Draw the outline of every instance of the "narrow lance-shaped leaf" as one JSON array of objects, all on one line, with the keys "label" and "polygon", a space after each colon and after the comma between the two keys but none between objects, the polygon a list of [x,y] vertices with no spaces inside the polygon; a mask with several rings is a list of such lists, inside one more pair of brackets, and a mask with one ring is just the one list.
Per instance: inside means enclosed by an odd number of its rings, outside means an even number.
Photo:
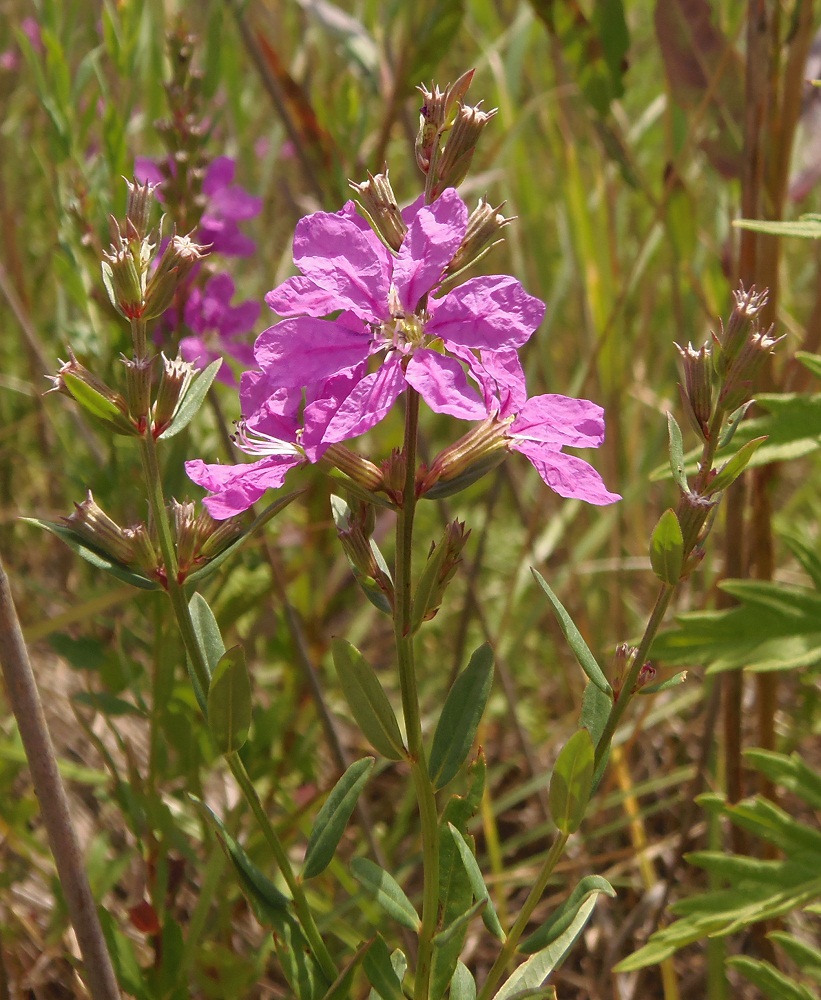
[{"label": "narrow lance-shaped leaf", "polygon": [[334,787],[319,813],[310,836],[302,872],[303,879],[310,879],[323,872],[332,859],[361,792],[369,777],[375,763],[374,757],[367,757],[350,765]]},{"label": "narrow lance-shaped leaf", "polygon": [[592,788],[595,751],[590,734],[586,729],[580,729],[570,737],[558,756],[551,779],[548,798],[552,818],[559,831],[566,835],[574,833],[580,825],[584,817]]},{"label": "narrow lance-shaped leaf", "polygon": [[357,880],[376,900],[383,910],[397,922],[415,932],[421,927],[420,918],[407,896],[393,877],[373,862],[364,858],[355,858],[351,863],[351,870]]},{"label": "narrow lance-shaped leaf", "polygon": [[466,911],[454,920],[449,926],[445,928],[434,937],[434,945],[439,948],[448,944],[467,927],[476,915],[484,911],[488,902],[488,897],[477,901]]},{"label": "narrow lance-shaped leaf", "polygon": [[251,722],[251,688],[243,648],[237,645],[228,650],[221,656],[211,677],[207,699],[207,716],[209,728],[217,750],[224,755],[238,751],[246,742]]},{"label": "narrow lance-shaped leaf", "polygon": [[483,921],[488,930],[504,943],[506,937],[478,864],[474,855],[463,835],[453,824],[449,822],[448,826],[468,876],[474,896],[479,901],[486,900],[486,908],[482,911]]},{"label": "narrow lance-shaped leaf", "polygon": [[612,690],[601,668],[569,615],[559,600],[539,572],[532,568],[531,570],[537,582],[548,598],[565,637],[581,668],[592,683],[607,695],[612,695]]},{"label": "narrow lance-shaped leaf", "polygon": [[442,788],[455,776],[470,752],[491,690],[493,675],[493,653],[489,644],[483,644],[473,654],[466,668],[456,679],[446,699],[435,733],[429,761],[430,778],[435,788]]},{"label": "narrow lance-shaped leaf", "polygon": [[407,755],[393,709],[374,671],[356,647],[344,640],[336,639],[332,643],[333,658],[343,691],[352,713],[363,733],[377,751],[388,759],[401,760]]},{"label": "narrow lance-shaped leaf", "polygon": [[[215,617],[206,601],[200,594],[195,592],[189,602],[189,609],[196,638],[203,655],[210,682],[210,678],[225,650],[225,646]],[[197,700],[203,714],[207,719],[207,691],[202,690],[188,655],[186,658],[190,677]]]},{"label": "narrow lance-shaped leaf", "polygon": [[724,490],[732,484],[744,470],[758,448],[767,440],[767,436],[762,436],[748,441],[739,450],[717,473],[714,479],[710,481],[704,491],[705,496],[713,495]]},{"label": "narrow lance-shaped leaf", "polygon": [[450,986],[450,1000],[476,1000],[477,993],[476,984],[473,975],[462,962],[459,962],[453,975]]},{"label": "narrow lance-shaped leaf", "polygon": [[674,510],[668,509],[661,516],[652,533],[650,547],[650,559],[652,568],[657,577],[665,584],[675,586],[681,578],[684,554],[684,540],[679,522]]},{"label": "narrow lance-shaped leaf", "polygon": [[365,954],[363,962],[363,968],[370,984],[378,993],[382,1000],[405,1000],[400,981],[393,966],[390,953],[386,944],[381,935],[377,934],[371,946]]},{"label": "narrow lance-shaped leaf", "polygon": [[603,894],[612,897],[616,895],[615,891],[607,880],[600,876],[592,875],[583,878],[574,889],[570,896],[551,915],[546,923],[519,945],[519,950],[524,953],[532,954],[543,949],[559,938],[571,925],[582,906],[592,896]]},{"label": "narrow lance-shaped leaf", "polygon": [[682,671],[665,680],[639,688],[638,693],[642,695],[653,695],[678,686],[686,680],[687,676],[687,671]]}]

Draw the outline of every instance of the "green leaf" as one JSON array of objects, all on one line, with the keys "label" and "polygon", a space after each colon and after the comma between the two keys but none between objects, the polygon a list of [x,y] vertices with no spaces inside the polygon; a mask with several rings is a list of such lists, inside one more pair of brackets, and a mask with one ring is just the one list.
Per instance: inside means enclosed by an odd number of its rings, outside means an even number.
[{"label": "green leaf", "polygon": [[487,905],[488,898],[477,900],[472,906],[436,935],[433,940],[436,947],[440,948],[444,947],[450,943],[459,935],[461,935],[473,919],[478,913],[483,912]]},{"label": "green leaf", "polygon": [[769,962],[755,959],[745,955],[737,955],[726,958],[726,965],[738,971],[750,982],[760,989],[764,995],[771,1000],[817,1000],[817,995],[779,970]]},{"label": "green leaf", "polygon": [[549,805],[553,821],[560,832],[566,835],[574,833],[582,823],[592,789],[595,750],[590,733],[584,728],[573,734],[560,752],[553,770],[548,795]]},{"label": "green leaf", "polygon": [[666,690],[676,687],[685,681],[688,675],[688,671],[682,671],[667,679],[641,688],[637,691],[641,695],[654,695]]},{"label": "green leaf", "polygon": [[703,492],[703,496],[710,496],[722,491],[731,485],[744,470],[759,447],[768,439],[765,435],[749,441],[743,445],[736,454],[719,469],[714,479],[709,482]]},{"label": "green leaf", "polygon": [[219,753],[226,755],[238,751],[246,742],[251,722],[251,686],[242,645],[236,645],[225,652],[217,662],[210,680],[207,701],[207,718],[210,732]]},{"label": "green leaf", "polygon": [[346,826],[355,807],[359,796],[373,769],[375,762],[374,757],[366,757],[349,766],[331,792],[318,815],[309,839],[302,874],[303,879],[310,879],[323,872],[332,859]]},{"label": "green leaf", "polygon": [[180,432],[190,423],[201,407],[222,363],[222,359],[216,359],[191,381],[182,401],[170,422],[158,436],[158,440],[167,440]]},{"label": "green leaf", "polygon": [[[390,959],[390,963],[397,978],[401,982],[403,981],[408,968],[407,958],[401,950],[397,948],[391,952]],[[369,992],[368,1000],[384,1000],[373,987]]]},{"label": "green leaf", "polygon": [[291,904],[287,897],[267,878],[251,860],[241,846],[228,831],[220,818],[201,800],[191,794],[191,799],[215,831],[226,854],[233,865],[239,877],[241,887],[262,923],[268,923],[279,931],[283,925],[292,919],[290,915]]},{"label": "green leaf", "polygon": [[162,589],[160,583],[130,569],[91,545],[69,528],[52,522],[30,517],[21,517],[19,520],[39,527],[51,533],[62,541],[74,552],[96,568],[101,569],[117,579],[142,590],[155,590]]},{"label": "green leaf", "polygon": [[812,979],[816,982],[821,983],[821,949],[817,948],[810,944],[782,931],[773,931],[766,936],[778,944],[804,975]]},{"label": "green leaf", "polygon": [[345,640],[335,638],[332,642],[332,654],[343,692],[353,715],[363,733],[377,751],[390,760],[403,760],[407,754],[393,709],[373,669],[355,647]]},{"label": "green leaf", "polygon": [[369,982],[383,1000],[405,1000],[400,980],[393,966],[389,950],[381,934],[377,934],[364,957],[363,967]]},{"label": "green leaf", "polygon": [[578,910],[573,920],[563,932],[545,948],[533,955],[517,969],[495,996],[493,1000],[512,1000],[523,990],[540,988],[548,976],[562,961],[581,933],[591,914],[598,896],[595,894],[588,897]]},{"label": "green leaf", "polygon": [[744,756],[755,768],[776,783],[802,798],[812,809],[821,810],[821,773],[807,765],[795,751],[788,756],[772,751],[755,748],[744,751]]},{"label": "green leaf", "polygon": [[[800,361],[805,367],[817,377],[821,379],[821,355],[811,353],[804,351],[797,351],[794,356],[796,360]],[[821,220],[819,220],[819,228],[821,231]]]},{"label": "green leaf", "polygon": [[602,894],[612,897],[616,895],[615,891],[607,880],[597,875],[591,875],[583,878],[574,889],[570,896],[553,913],[543,926],[531,935],[519,946],[519,950],[527,954],[532,954],[548,946],[565,932],[570,926],[581,908],[591,896]]},{"label": "green leaf", "polygon": [[364,858],[355,858],[351,863],[352,873],[366,891],[374,897],[383,910],[397,922],[415,932],[419,930],[421,922],[417,913],[407,896],[393,877],[373,862]]},{"label": "green leaf", "polygon": [[448,827],[455,843],[469,880],[473,894],[477,902],[486,901],[486,906],[482,913],[484,923],[488,930],[503,943],[506,937],[480,869],[473,852],[463,835],[453,823],[449,823]]},{"label": "green leaf", "polygon": [[454,972],[450,986],[450,1000],[476,1000],[477,991],[474,977],[463,963],[459,962]]},{"label": "green leaf", "polygon": [[683,566],[684,548],[682,532],[675,512],[671,507],[663,513],[652,533],[650,548],[650,559],[652,568],[657,577],[664,583],[673,586],[680,581]]},{"label": "green leaf", "polygon": [[812,239],[818,239],[821,235],[821,217],[814,214],[805,214],[795,221],[774,221],[743,219],[733,220],[733,225],[738,228],[775,235],[790,236]]},{"label": "green leaf", "polygon": [[[218,625],[212,611],[203,597],[198,593],[194,593],[189,602],[189,610],[196,638],[202,652],[209,678],[209,682],[218,663],[226,650]],[[190,678],[194,692],[203,715],[208,718],[207,691],[202,690],[188,655],[185,656]]]},{"label": "green leaf", "polygon": [[435,790],[444,787],[457,773],[469,754],[490,693],[493,677],[493,652],[489,644],[483,644],[473,653],[465,670],[457,677],[446,699],[435,732],[429,760],[429,772]]},{"label": "green leaf", "polygon": [[322,1000],[349,1000],[352,981],[354,973],[363,960],[365,955],[372,946],[375,939],[362,943],[323,997]]},{"label": "green leaf", "polygon": [[581,668],[592,683],[608,696],[612,696],[612,690],[602,670],[564,607],[539,572],[530,568],[537,582],[548,598],[565,637]]},{"label": "green leaf", "polygon": [[670,467],[675,482],[684,493],[688,492],[689,488],[685,471],[685,466],[682,433],[672,413],[667,412],[668,426]]}]

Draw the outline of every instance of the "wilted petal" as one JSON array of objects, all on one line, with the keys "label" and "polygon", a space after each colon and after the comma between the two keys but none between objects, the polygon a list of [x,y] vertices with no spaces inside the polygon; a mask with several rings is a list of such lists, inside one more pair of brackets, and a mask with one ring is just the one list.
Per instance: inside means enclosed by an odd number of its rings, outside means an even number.
[{"label": "wilted petal", "polygon": [[442,300],[432,302],[432,317],[426,328],[428,333],[463,347],[493,351],[519,348],[527,341],[543,318],[546,307],[541,300],[525,292],[520,282],[510,276],[487,276],[471,279],[447,294]]},{"label": "wilted petal", "polygon": [[390,280],[390,255],[386,248],[368,238],[364,231],[341,213],[335,214],[320,212],[303,218],[297,225],[294,238],[294,262],[308,279],[335,296],[335,309],[350,308],[364,318],[376,322],[389,318],[387,305]]},{"label": "wilted petal", "polygon": [[294,453],[289,455],[278,455],[268,456],[256,462],[242,465],[209,465],[198,459],[186,462],[185,467],[190,479],[213,494],[204,499],[204,504],[214,519],[221,520],[245,511],[269,489],[281,487],[288,471],[302,461],[301,455]]},{"label": "wilted petal", "polygon": [[369,342],[364,332],[358,333],[333,321],[306,317],[298,317],[284,320],[262,332],[255,343],[255,356],[258,365],[282,387],[295,387],[317,382],[356,365],[368,355]]},{"label": "wilted petal", "polygon": [[415,310],[421,298],[438,283],[444,269],[454,256],[465,235],[468,215],[466,206],[455,190],[451,188],[432,204],[419,210],[415,216],[403,241],[393,268],[393,280],[404,308],[409,311]]},{"label": "wilted petal", "polygon": [[487,416],[486,408],[477,391],[469,385],[464,369],[458,361],[429,350],[417,350],[408,364],[405,375],[407,383],[417,390],[433,412],[444,413],[464,420],[482,420]]},{"label": "wilted petal", "polygon": [[377,372],[366,376],[358,383],[342,403],[328,426],[323,439],[326,444],[337,443],[360,435],[374,426],[383,419],[405,387],[405,380],[399,359],[388,360]]},{"label": "wilted petal", "polygon": [[579,447],[599,447],[604,439],[605,430],[603,409],[592,401],[555,394],[545,394],[527,400],[510,428],[511,434],[558,447],[566,446]]},{"label": "wilted petal", "polygon": [[543,444],[513,438],[510,445],[512,449],[524,454],[533,465],[545,483],[555,492],[562,497],[579,499],[595,505],[606,505],[621,499],[620,495],[609,492],[599,474],[590,464],[577,457],[565,454],[557,450],[551,450]]}]

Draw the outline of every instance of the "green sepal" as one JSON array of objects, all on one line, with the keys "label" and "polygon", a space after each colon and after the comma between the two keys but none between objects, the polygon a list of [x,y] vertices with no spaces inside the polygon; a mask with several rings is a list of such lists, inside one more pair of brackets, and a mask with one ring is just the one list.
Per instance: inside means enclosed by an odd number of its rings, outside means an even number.
[{"label": "green sepal", "polygon": [[434,736],[429,761],[429,772],[431,781],[435,789],[441,789],[455,776],[470,753],[491,689],[493,677],[493,652],[489,644],[485,643],[474,651],[466,668],[456,679],[445,701]]},{"label": "green sepal", "polygon": [[581,729],[572,735],[560,752],[555,764],[549,787],[548,799],[552,819],[561,834],[569,835],[577,831],[584,817],[592,789],[595,751],[590,733],[585,729]]},{"label": "green sepal", "polygon": [[237,645],[225,651],[219,659],[211,675],[207,698],[207,717],[209,729],[216,748],[220,754],[226,755],[236,752],[245,744],[250,728],[252,715],[250,679],[242,645]]},{"label": "green sepal", "polygon": [[652,533],[650,547],[650,560],[653,571],[663,583],[674,586],[680,581],[684,557],[684,544],[682,531],[675,511],[670,507],[661,516]]},{"label": "green sepal", "polygon": [[734,456],[725,463],[712,480],[708,483],[703,492],[703,496],[711,496],[728,488],[742,473],[758,448],[769,438],[765,435],[753,439],[744,444]]},{"label": "green sepal", "polygon": [[581,668],[592,683],[608,696],[612,696],[612,689],[598,663],[568,613],[552,590],[541,575],[535,568],[530,568],[535,579],[548,598],[564,635]]},{"label": "green sepal", "polygon": [[160,583],[130,569],[96,548],[71,529],[55,523],[32,517],[20,517],[21,521],[37,526],[51,533],[62,541],[74,552],[96,568],[100,569],[119,580],[140,589],[149,590],[163,589]]},{"label": "green sepal", "polygon": [[374,767],[375,757],[366,757],[349,766],[332,790],[316,818],[309,840],[303,865],[302,878],[307,879],[313,878],[325,870],[331,861],[360,795]]},{"label": "green sepal", "polygon": [[397,922],[415,932],[421,927],[421,921],[414,907],[395,879],[378,865],[368,859],[355,857],[351,863],[351,870],[354,876],[362,886],[376,901],[385,912]]},{"label": "green sepal", "polygon": [[158,436],[156,440],[167,440],[182,431],[191,421],[200,409],[211,386],[222,364],[222,359],[216,359],[195,377],[189,385],[184,397],[171,420]]},{"label": "green sepal", "polygon": [[548,946],[567,930],[572,923],[578,912],[591,895],[604,894],[613,898],[617,894],[608,881],[599,875],[591,875],[583,878],[574,889],[571,894],[539,929],[522,942],[519,947],[520,951],[526,954],[532,954]]},{"label": "green sepal", "polygon": [[334,662],[346,700],[357,723],[373,747],[386,758],[393,760],[402,760],[407,755],[394,711],[375,672],[355,646],[343,639],[334,639],[331,644]]}]

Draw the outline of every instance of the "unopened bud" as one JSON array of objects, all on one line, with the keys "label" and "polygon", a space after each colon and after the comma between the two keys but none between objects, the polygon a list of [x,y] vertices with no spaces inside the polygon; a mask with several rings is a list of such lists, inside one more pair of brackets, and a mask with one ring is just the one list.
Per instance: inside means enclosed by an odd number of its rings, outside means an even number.
[{"label": "unopened bud", "polygon": [[478,260],[501,240],[500,231],[513,220],[500,214],[501,205],[494,209],[483,197],[469,217],[465,236],[446,270],[446,274],[453,275]]},{"label": "unopened bud", "polygon": [[430,92],[423,84],[418,88],[423,96],[423,104],[420,110],[420,123],[415,145],[415,152],[418,166],[423,173],[427,174],[440,156],[440,140],[446,128],[451,111],[456,104],[464,99],[473,77],[475,71],[471,69],[463,74],[452,86],[450,84],[443,93],[436,84]]},{"label": "unopened bud", "polygon": [[148,529],[144,523],[138,523],[124,529],[124,533],[133,549],[132,565],[151,578],[159,578],[165,585],[165,576],[157,546]]},{"label": "unopened bud", "polygon": [[126,394],[129,410],[132,417],[143,430],[145,427],[151,401],[152,378],[155,356],[136,357],[131,359],[121,356],[126,369]]},{"label": "unopened bud", "polygon": [[704,541],[712,523],[712,515],[719,502],[719,498],[712,496],[701,496],[687,492],[681,494],[676,510],[676,515],[682,533],[683,545],[682,549],[686,560],[687,556]]},{"label": "unopened bud", "polygon": [[408,227],[405,223],[400,212],[386,172],[385,174],[368,175],[368,180],[360,184],[351,182],[350,186],[359,194],[361,206],[368,216],[376,230],[393,250],[398,251],[401,246]]},{"label": "unopened bud", "polygon": [[720,347],[714,359],[719,375],[724,376],[748,339],[751,325],[767,304],[768,294],[766,289],[758,293],[753,285],[748,291],[741,286],[734,293],[735,305],[727,324],[716,339]]},{"label": "unopened bud", "polygon": [[437,196],[447,188],[458,186],[467,174],[480,136],[486,125],[497,113],[496,109],[486,112],[477,106],[460,105],[456,117],[437,167],[437,182],[433,192]]},{"label": "unopened bud", "polygon": [[694,428],[704,441],[708,441],[710,421],[712,413],[712,382],[713,374],[710,344],[704,344],[698,351],[689,343],[686,349],[676,345],[681,357],[684,374],[684,385],[680,387],[682,401]]},{"label": "unopened bud", "polygon": [[197,370],[193,363],[184,361],[181,357],[171,360],[161,354],[163,367],[152,417],[152,433],[155,438],[167,428],[182,402]]},{"label": "unopened bud", "polygon": [[126,218],[133,228],[136,237],[140,242],[147,236],[150,228],[150,217],[154,199],[154,193],[157,186],[147,181],[141,184],[135,180],[131,182],[126,179],[128,191],[126,211]]},{"label": "unopened bud", "polygon": [[433,619],[440,609],[447,586],[451,581],[461,560],[461,553],[471,532],[465,530],[465,523],[457,520],[447,524],[442,540],[431,548],[426,565],[420,576],[413,602],[410,631],[415,632],[423,622]]},{"label": "unopened bud", "polygon": [[381,462],[382,488],[397,506],[403,506],[406,472],[406,462],[404,454],[396,449],[393,449],[389,457]]},{"label": "unopened bud", "polygon": [[339,497],[331,496],[331,502],[333,515],[338,537],[357,581],[370,601],[383,612],[392,613],[395,596],[393,582],[377,546],[371,537],[375,522],[373,507],[370,503],[354,500],[350,505]]},{"label": "unopened bud", "polygon": [[132,561],[134,553],[133,547],[122,528],[113,521],[97,504],[89,489],[86,498],[82,503],[75,503],[75,510],[70,516],[61,518],[65,525],[84,540],[119,563],[127,565]]},{"label": "unopened bud", "polygon": [[726,371],[718,402],[725,412],[732,412],[752,398],[754,381],[773,349],[784,337],[772,337],[772,326],[765,332],[757,331],[747,335]]},{"label": "unopened bud", "polygon": [[70,348],[70,362],[61,362],[61,367],[55,376],[48,376],[53,384],[50,391],[60,392],[73,398],[86,412],[92,418],[114,433],[130,436],[138,436],[141,432],[129,415],[129,407],[124,397],[109,386],[78,362]]},{"label": "unopened bud", "polygon": [[506,456],[508,445],[507,431],[514,418],[499,420],[494,416],[485,420],[439,454],[428,469],[420,468],[417,478],[416,496],[436,499],[461,491],[498,466]]},{"label": "unopened bud", "polygon": [[143,318],[149,320],[161,315],[171,305],[176,291],[197,262],[207,255],[209,249],[196,243],[188,236],[173,235],[170,240],[147,286]]},{"label": "unopened bud", "polygon": [[141,318],[145,311],[145,279],[142,271],[139,252],[135,258],[134,246],[120,235],[111,245],[109,252],[103,250],[101,266],[103,281],[113,307],[128,320]]},{"label": "unopened bud", "polygon": [[327,448],[322,457],[335,468],[344,473],[348,478],[369,491],[375,492],[383,488],[383,474],[378,466],[341,444],[333,444]]}]

